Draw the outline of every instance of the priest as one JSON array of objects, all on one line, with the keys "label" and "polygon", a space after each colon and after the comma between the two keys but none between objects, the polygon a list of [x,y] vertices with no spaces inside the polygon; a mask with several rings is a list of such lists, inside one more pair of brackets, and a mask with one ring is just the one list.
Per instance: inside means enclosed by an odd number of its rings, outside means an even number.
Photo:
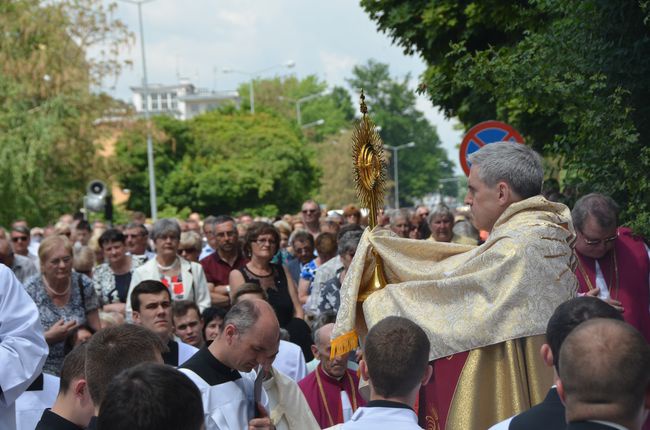
[{"label": "priest", "polygon": [[327,428],[348,421],[359,407],[364,406],[365,402],[358,390],[359,379],[355,373],[347,368],[347,355],[330,358],[330,338],[335,324],[326,324],[314,332],[315,345],[311,345],[314,356],[321,361],[315,370],[302,380],[298,384],[304,395],[314,416],[321,428]]},{"label": "priest", "polygon": [[[525,145],[509,142],[500,142],[484,146],[468,158],[471,164],[466,202],[470,206],[476,228],[490,233],[485,243],[479,246],[401,239],[382,229],[366,230],[341,290],[341,304],[333,336],[334,356],[356,346],[356,335],[363,337],[367,330],[387,315],[405,316],[424,328],[430,340],[433,377],[421,391],[418,410],[421,426],[434,429],[486,428],[541,401],[552,383],[552,372],[544,366],[538,352],[544,340],[546,323],[557,306],[575,295],[577,284],[574,273],[575,259],[572,249],[575,237],[568,207],[548,201],[540,196],[543,179],[543,170],[540,156]],[[376,267],[382,267],[387,287],[367,293]],[[363,300],[363,308],[356,306]]]},{"label": "priest", "polygon": [[577,234],[577,240],[575,248],[578,259],[578,264],[575,272],[580,286],[580,293],[588,293],[595,294],[621,311],[625,321],[635,327],[650,343],[650,251],[641,238],[634,235],[630,229],[625,227],[618,227],[618,204],[608,196],[596,192],[582,197],[574,205],[572,215]]}]

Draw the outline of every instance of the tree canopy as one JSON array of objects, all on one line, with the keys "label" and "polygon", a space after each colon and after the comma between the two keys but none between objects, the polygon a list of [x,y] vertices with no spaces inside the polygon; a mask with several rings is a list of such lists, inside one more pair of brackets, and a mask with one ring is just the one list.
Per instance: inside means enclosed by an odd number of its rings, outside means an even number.
[{"label": "tree canopy", "polygon": [[403,2],[395,0],[362,0],[362,5],[381,30],[387,32],[406,52],[419,54],[428,64],[420,85],[434,104],[442,107],[448,116],[457,116],[467,128],[483,120],[492,119],[504,120],[519,129],[528,143],[546,156],[553,177],[559,180],[570,203],[580,195],[594,191],[610,194],[623,208],[622,219],[644,235],[650,236],[650,177],[643,173],[650,171],[650,104],[650,57],[649,2],[598,0],[530,0],[522,2],[503,2],[496,0],[457,1],[447,0]]},{"label": "tree canopy", "polygon": [[[56,2],[37,0],[0,1],[0,78],[0,162],[5,168],[0,189],[0,198],[3,202],[0,212],[0,223],[6,224],[19,217],[25,217],[29,223],[42,223],[52,220],[63,212],[76,210],[81,207],[85,186],[89,179],[99,176],[102,180],[107,171],[104,159],[98,156],[96,140],[104,130],[92,124],[115,104],[110,98],[91,92],[91,86],[100,84],[101,80],[118,72],[121,64],[116,60],[117,49],[130,42],[131,36],[121,22],[113,19],[111,5],[107,9],[100,0],[64,0]],[[92,59],[87,56],[88,51],[100,44],[105,48],[104,53]]]},{"label": "tree canopy", "polygon": [[[189,208],[202,213],[219,214],[245,210],[254,214],[273,215],[281,211],[296,211],[304,199],[312,195],[317,187],[320,171],[311,152],[301,138],[295,125],[280,116],[265,112],[256,112],[254,116],[247,112],[230,110],[207,113],[185,122],[166,117],[155,117],[154,150],[157,191],[162,203],[177,208]],[[119,176],[120,184],[132,190],[132,196],[128,203],[128,208],[148,212],[145,129],[140,123],[119,139],[116,147],[118,164],[124,167]]]}]

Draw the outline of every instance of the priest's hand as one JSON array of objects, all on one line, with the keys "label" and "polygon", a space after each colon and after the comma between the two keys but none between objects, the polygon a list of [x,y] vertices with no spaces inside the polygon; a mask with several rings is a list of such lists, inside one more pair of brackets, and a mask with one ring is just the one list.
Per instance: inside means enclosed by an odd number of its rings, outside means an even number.
[{"label": "priest's hand", "polygon": [[249,423],[248,430],[275,430],[275,427],[272,422],[265,407],[258,402],[256,405],[257,414],[258,418],[252,419]]},{"label": "priest's hand", "polygon": [[618,311],[621,313],[624,313],[624,309],[621,302],[620,301],[609,298],[605,299],[604,300],[604,301],[613,307]]},{"label": "priest's hand", "polygon": [[600,290],[598,287],[591,288],[588,292],[583,294],[584,296],[597,297],[599,296]]},{"label": "priest's hand", "polygon": [[263,418],[258,418],[252,419],[249,423],[248,430],[275,430],[275,426],[272,423],[271,419],[268,416]]}]

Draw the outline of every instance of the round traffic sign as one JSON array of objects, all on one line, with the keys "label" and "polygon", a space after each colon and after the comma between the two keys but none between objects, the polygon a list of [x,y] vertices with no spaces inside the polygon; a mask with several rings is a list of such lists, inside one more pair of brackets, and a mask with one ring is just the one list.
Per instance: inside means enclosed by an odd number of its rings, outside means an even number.
[{"label": "round traffic sign", "polygon": [[471,128],[464,137],[460,147],[459,157],[461,166],[465,174],[469,176],[470,169],[471,165],[468,160],[468,156],[485,145],[503,141],[509,141],[523,144],[524,141],[521,135],[511,126],[505,123],[498,121],[490,120],[478,124]]}]

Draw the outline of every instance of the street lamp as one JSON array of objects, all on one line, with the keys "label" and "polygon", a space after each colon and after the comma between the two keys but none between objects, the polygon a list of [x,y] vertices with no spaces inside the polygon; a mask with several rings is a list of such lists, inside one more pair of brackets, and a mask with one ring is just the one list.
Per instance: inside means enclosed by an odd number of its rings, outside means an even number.
[{"label": "street lamp", "polygon": [[143,98],[144,114],[147,130],[147,154],[149,178],[150,198],[151,216],[154,222],[157,220],[157,203],[154,164],[149,107],[149,94],[147,74],[143,25],[142,14],[142,4],[149,3],[155,0],[120,0],[120,1],[138,5],[139,28],[141,41],[141,50],[143,73]]},{"label": "street lamp", "polygon": [[225,68],[221,71],[224,73],[235,73],[247,75],[250,79],[249,83],[250,107],[250,111],[253,115],[255,113],[254,104],[254,80],[256,77],[258,75],[269,70],[280,67],[293,68],[295,65],[295,61],[290,60],[283,64],[279,64],[254,72],[249,72],[245,71]]},{"label": "street lamp", "polygon": [[323,119],[319,119],[319,120],[309,123],[306,124],[301,126],[301,129],[305,129],[307,128],[319,126],[324,124],[325,122],[325,120]]},{"label": "street lamp", "polygon": [[399,209],[399,196],[398,173],[398,150],[406,148],[411,148],[416,146],[415,142],[409,142],[409,143],[397,146],[384,145],[384,147],[393,151],[394,157],[394,171],[395,193],[395,209]]},{"label": "street lamp", "polygon": [[284,101],[284,100],[296,103],[296,108],[297,122],[300,127],[302,125],[301,108],[301,104],[307,101],[320,97],[327,95],[329,93],[327,90],[321,92],[310,95],[297,99],[293,99],[279,95],[278,99]]}]

